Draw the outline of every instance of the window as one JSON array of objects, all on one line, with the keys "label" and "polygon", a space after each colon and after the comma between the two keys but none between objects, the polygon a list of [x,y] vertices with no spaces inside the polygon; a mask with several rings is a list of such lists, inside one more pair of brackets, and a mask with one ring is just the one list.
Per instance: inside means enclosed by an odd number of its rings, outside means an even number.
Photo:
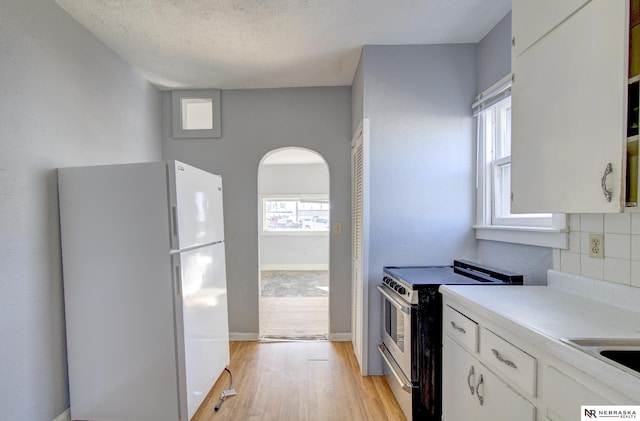
[{"label": "window", "polygon": [[263,231],[270,232],[288,232],[329,231],[329,203],[328,199],[320,198],[263,198],[263,217],[262,221],[263,227]]},{"label": "window", "polygon": [[[564,215],[541,214],[511,214],[511,80],[509,76],[478,96],[472,107],[477,121],[478,172],[477,177],[477,219],[476,232],[477,238],[540,245],[552,245],[538,240],[527,240],[525,235],[513,234],[517,231],[541,232],[546,231],[558,233],[564,230],[566,225]],[[488,235],[488,229],[504,231],[498,235]],[[553,245],[564,249],[562,238],[559,243],[554,241]],[[511,234],[505,235],[504,230],[512,230]]]},{"label": "window", "polygon": [[508,96],[478,114],[479,136],[479,141],[483,142],[485,152],[483,165],[488,173],[486,191],[489,196],[487,201],[491,204],[490,215],[490,225],[546,226],[551,226],[551,214],[512,214],[510,205],[511,191],[510,185],[511,171],[511,98]]},{"label": "window", "polygon": [[220,90],[216,89],[209,89],[205,90],[176,90],[172,91],[172,129],[173,137],[177,139],[182,138],[214,138],[221,137],[220,112]]}]

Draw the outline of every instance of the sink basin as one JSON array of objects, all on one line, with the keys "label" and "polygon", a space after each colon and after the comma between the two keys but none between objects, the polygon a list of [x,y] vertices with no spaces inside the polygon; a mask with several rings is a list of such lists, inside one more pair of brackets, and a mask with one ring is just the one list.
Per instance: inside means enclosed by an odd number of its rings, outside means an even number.
[{"label": "sink basin", "polygon": [[635,376],[640,377],[640,338],[561,338],[562,341],[576,348]]},{"label": "sink basin", "polygon": [[635,371],[640,373],[640,350],[604,350],[600,352],[600,355],[604,357],[612,360],[618,363]]}]

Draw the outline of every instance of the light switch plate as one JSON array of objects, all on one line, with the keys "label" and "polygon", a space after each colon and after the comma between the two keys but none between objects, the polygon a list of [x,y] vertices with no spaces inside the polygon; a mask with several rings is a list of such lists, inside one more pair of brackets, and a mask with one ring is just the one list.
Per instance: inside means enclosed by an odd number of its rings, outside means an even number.
[{"label": "light switch plate", "polygon": [[590,257],[604,258],[604,234],[589,234],[589,253]]}]

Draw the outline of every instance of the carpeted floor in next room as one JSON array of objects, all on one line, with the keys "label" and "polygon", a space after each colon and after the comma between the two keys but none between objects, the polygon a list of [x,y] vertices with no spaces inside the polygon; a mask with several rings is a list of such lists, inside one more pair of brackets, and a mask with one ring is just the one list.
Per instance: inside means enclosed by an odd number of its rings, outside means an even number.
[{"label": "carpeted floor in next room", "polygon": [[262,338],[267,339],[323,340],[328,339],[328,298],[329,278],[328,271],[261,271],[260,321]]}]

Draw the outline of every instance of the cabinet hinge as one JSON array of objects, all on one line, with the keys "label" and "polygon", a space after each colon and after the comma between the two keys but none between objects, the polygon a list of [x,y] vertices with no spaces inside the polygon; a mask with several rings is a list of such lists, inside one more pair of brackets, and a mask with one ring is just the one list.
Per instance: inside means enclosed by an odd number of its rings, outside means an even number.
[{"label": "cabinet hinge", "polygon": [[512,73],[511,80],[512,80],[512,84],[515,83],[515,73]]},{"label": "cabinet hinge", "polygon": [[512,37],[512,46],[515,47],[516,43],[516,38],[514,37]]}]

